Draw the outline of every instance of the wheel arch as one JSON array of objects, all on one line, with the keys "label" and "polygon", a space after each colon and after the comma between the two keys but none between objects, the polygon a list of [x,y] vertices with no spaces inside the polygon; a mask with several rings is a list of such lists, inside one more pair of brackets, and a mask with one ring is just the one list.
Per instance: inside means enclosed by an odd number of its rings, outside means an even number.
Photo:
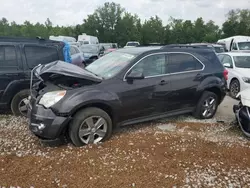
[{"label": "wheel arch", "polygon": [[212,87],[207,88],[203,91],[208,91],[214,93],[218,96],[218,100],[221,101],[222,97],[222,92],[220,88],[216,86],[212,86]]}]

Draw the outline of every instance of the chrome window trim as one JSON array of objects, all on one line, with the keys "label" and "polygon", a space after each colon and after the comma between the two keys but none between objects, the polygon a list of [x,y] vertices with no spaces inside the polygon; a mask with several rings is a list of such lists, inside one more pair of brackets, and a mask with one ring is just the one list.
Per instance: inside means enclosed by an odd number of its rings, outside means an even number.
[{"label": "chrome window trim", "polygon": [[181,74],[193,72],[197,72],[202,71],[204,70],[205,66],[197,57],[190,53],[186,52],[156,52],[158,53],[153,53],[145,56],[139,60],[131,67],[130,67],[128,71],[126,71],[125,75],[124,73],[123,81],[128,81],[124,78],[126,78],[126,76],[130,70],[144,59],[150,56],[157,55],[161,55],[165,54],[163,55],[170,54],[182,54],[191,55],[193,57],[203,66],[202,69],[189,71],[180,72],[172,73],[162,74],[158,75],[150,76],[145,77],[145,79],[150,78],[162,76],[172,75]]}]

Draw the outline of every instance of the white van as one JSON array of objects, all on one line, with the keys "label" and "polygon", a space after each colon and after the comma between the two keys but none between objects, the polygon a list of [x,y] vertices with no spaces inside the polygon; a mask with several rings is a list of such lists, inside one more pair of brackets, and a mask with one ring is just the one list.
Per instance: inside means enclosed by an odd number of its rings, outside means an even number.
[{"label": "white van", "polygon": [[225,44],[226,50],[229,51],[250,51],[250,36],[235,36],[231,37],[223,39],[218,40],[218,42],[217,43],[221,44]]},{"label": "white van", "polygon": [[60,41],[75,42],[76,42],[76,39],[74,37],[66,36],[49,36],[50,41],[51,40]]},{"label": "white van", "polygon": [[99,41],[97,37],[85,34],[84,32],[83,34],[78,36],[78,42],[82,43],[81,44],[81,45],[90,44],[99,44]]}]

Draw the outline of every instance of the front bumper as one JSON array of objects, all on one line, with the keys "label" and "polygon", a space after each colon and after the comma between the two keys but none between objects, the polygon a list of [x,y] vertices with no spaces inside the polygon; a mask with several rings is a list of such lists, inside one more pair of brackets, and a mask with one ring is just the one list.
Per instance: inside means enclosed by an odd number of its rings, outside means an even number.
[{"label": "front bumper", "polygon": [[250,84],[243,81],[242,80],[240,87],[241,87],[241,91],[245,91],[243,90],[250,88]]},{"label": "front bumper", "polygon": [[32,133],[38,137],[41,141],[42,143],[47,144],[53,146],[59,145],[65,143],[66,141],[64,132],[70,120],[70,117],[62,117],[55,114],[51,109],[47,109],[42,106],[37,104],[33,104],[33,105],[29,104],[28,107],[29,127]]}]

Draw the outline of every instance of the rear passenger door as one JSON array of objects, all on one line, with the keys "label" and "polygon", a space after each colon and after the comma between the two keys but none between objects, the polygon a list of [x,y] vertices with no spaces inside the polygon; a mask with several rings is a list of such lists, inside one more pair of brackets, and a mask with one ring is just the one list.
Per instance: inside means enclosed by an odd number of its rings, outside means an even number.
[{"label": "rear passenger door", "polygon": [[[23,78],[24,76],[22,68],[22,65],[20,61],[21,61],[18,55],[18,51],[16,46],[7,44],[5,45],[0,45],[0,90],[0,99],[1,99],[3,95],[5,90],[10,83],[16,80],[19,80]],[[5,101],[0,101],[2,103],[7,102]]]},{"label": "rear passenger door", "polygon": [[196,91],[198,86],[203,79],[204,79],[202,73],[204,67],[203,63],[194,56],[192,54],[179,52],[177,53],[170,53],[167,55],[168,63],[168,68],[169,78],[171,81],[171,93],[168,97],[168,110],[166,111],[171,111],[181,109],[187,109],[195,106],[196,101],[195,96]]}]

